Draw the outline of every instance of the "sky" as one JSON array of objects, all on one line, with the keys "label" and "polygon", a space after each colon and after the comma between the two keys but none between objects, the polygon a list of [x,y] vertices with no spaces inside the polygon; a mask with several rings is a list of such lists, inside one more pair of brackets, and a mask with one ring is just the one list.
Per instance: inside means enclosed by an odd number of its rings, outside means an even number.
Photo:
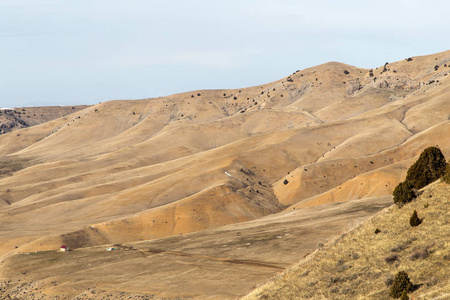
[{"label": "sky", "polygon": [[267,83],[287,76],[295,71],[331,61],[337,61],[364,68],[374,68],[412,56],[432,54],[450,49],[450,1],[389,0],[369,1],[352,0],[302,1],[229,0],[225,1],[188,0],[80,0],[74,1],[52,0],[0,0],[0,107],[93,104],[109,100],[150,98],[201,89],[241,88]]}]

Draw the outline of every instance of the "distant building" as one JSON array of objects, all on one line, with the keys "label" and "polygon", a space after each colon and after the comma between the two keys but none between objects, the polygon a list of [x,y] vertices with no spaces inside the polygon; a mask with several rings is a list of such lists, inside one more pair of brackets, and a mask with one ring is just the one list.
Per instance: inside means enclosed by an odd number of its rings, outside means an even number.
[{"label": "distant building", "polygon": [[69,251],[69,247],[65,245],[63,245],[60,247],[60,251],[65,252],[65,251]]}]

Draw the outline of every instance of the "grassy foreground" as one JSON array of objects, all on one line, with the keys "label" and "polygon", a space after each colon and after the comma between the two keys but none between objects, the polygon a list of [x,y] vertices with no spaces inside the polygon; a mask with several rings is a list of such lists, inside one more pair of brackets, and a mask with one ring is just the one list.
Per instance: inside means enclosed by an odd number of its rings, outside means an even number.
[{"label": "grassy foreground", "polygon": [[[395,276],[400,271],[406,271],[415,287],[415,291],[409,294],[410,299],[450,299],[450,185],[438,181],[422,189],[422,194],[415,200],[400,209],[395,205],[391,206],[342,236],[338,240],[331,242],[287,271],[247,295],[244,299],[390,299],[389,290]],[[414,210],[417,210],[419,218],[424,219],[418,227],[410,227],[409,220]],[[381,231],[376,234],[375,229]]]}]

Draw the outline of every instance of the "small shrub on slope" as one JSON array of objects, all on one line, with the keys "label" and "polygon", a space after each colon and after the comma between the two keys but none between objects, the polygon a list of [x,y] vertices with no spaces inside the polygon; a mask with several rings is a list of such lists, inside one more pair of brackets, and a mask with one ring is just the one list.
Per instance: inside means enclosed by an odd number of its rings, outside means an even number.
[{"label": "small shrub on slope", "polygon": [[396,276],[394,279],[394,282],[390,289],[390,296],[391,296],[396,299],[402,296],[402,294],[404,291],[408,292],[412,291],[413,287],[412,283],[411,283],[407,273],[403,271],[400,271]]},{"label": "small shrub on slope", "polygon": [[413,187],[411,183],[407,181],[405,181],[397,185],[393,192],[394,199],[394,203],[401,207],[405,204],[411,202],[415,196],[415,194],[413,190],[412,189]]},{"label": "small shrub on slope", "polygon": [[400,296],[400,300],[409,300],[409,298],[405,289],[402,293],[401,298]]},{"label": "small shrub on slope", "polygon": [[418,217],[417,212],[415,209],[411,217],[410,218],[410,225],[413,227],[415,227],[421,224],[422,222],[423,221],[419,218]]},{"label": "small shrub on slope", "polygon": [[427,147],[421,154],[418,160],[409,168],[407,172],[407,176],[405,181],[410,182],[415,189],[420,189],[443,176],[446,168],[446,163],[445,158],[441,151],[438,147]]}]

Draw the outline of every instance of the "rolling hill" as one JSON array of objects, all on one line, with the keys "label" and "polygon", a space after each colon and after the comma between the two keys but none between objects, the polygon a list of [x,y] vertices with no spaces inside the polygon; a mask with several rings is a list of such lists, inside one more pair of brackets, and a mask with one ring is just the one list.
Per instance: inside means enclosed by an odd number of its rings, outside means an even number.
[{"label": "rolling hill", "polygon": [[[255,285],[266,280],[314,250],[318,244],[338,235],[391,204],[391,191],[404,177],[409,166],[426,147],[438,145],[446,157],[450,157],[450,51],[427,56],[414,57],[369,70],[334,62],[295,72],[291,75],[277,81],[249,88],[220,90],[202,90],[151,99],[103,102],[51,121],[0,135],[0,276],[3,280],[3,294],[18,295],[24,291],[22,285],[26,281],[36,297],[53,299],[81,295],[100,299],[111,293],[117,297],[194,297],[233,298],[246,294]],[[73,249],[64,259],[56,252],[63,243]],[[121,251],[105,254],[105,245],[115,245]],[[185,267],[184,271],[171,270],[174,261]],[[80,277],[69,275],[65,270],[79,272]],[[92,276],[82,272],[88,267]],[[20,272],[10,267],[12,262]]]}]

